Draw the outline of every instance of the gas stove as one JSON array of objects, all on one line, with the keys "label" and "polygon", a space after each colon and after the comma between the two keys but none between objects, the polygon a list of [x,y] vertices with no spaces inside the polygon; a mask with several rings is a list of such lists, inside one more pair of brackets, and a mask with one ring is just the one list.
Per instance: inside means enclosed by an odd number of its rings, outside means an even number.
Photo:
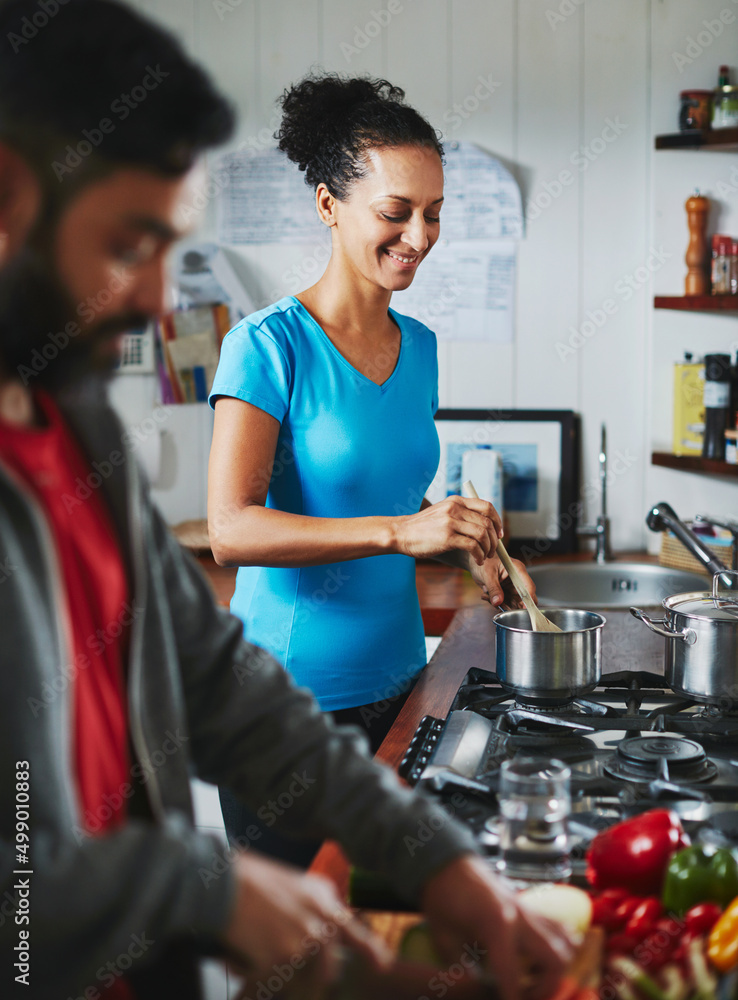
[{"label": "gas stove", "polygon": [[569,826],[575,882],[583,877],[585,848],[597,832],[620,820],[651,808],[667,807],[676,811],[694,840],[721,846],[738,846],[738,714],[727,713],[718,706],[698,704],[670,691],[662,676],[642,670],[604,674],[597,689],[565,704],[519,702],[492,672],[474,668],[468,673],[445,720],[426,715],[414,735],[399,771],[404,778],[438,797],[446,809],[471,827],[483,852],[494,859],[499,845],[499,821],[496,795],[501,762],[515,756],[537,756],[564,761],[571,769],[572,809]]}]

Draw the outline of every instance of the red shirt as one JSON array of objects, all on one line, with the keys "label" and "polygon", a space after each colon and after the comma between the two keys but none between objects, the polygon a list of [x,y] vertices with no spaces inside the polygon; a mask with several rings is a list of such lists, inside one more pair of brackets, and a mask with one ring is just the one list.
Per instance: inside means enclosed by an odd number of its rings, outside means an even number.
[{"label": "red shirt", "polygon": [[[100,479],[85,459],[50,397],[40,392],[35,398],[48,426],[29,428],[0,422],[0,457],[35,495],[43,509],[51,533],[66,600],[61,612],[66,615],[72,647],[68,652],[73,660],[65,665],[70,681],[74,761],[83,828],[95,835],[120,826],[126,815],[123,788],[131,782],[127,734],[127,714],[123,666],[128,628],[133,619],[124,564],[110,516],[99,487]],[[103,995],[111,1000],[133,997],[128,986],[121,979]]]}]

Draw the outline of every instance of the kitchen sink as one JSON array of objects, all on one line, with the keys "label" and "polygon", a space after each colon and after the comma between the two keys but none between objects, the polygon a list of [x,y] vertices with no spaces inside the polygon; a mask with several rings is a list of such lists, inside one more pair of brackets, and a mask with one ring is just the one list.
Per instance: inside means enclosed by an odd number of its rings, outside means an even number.
[{"label": "kitchen sink", "polygon": [[603,564],[593,563],[554,563],[528,567],[528,571],[536,586],[538,603],[542,607],[571,607],[583,609],[624,608],[632,605],[642,607],[657,607],[665,597],[679,593],[711,590],[711,581],[709,576],[652,564],[616,561]]}]

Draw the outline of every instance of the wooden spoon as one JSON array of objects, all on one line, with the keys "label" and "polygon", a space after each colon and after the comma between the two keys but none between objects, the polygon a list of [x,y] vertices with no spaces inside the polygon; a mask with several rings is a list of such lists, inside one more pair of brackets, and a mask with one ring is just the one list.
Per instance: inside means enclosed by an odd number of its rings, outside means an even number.
[{"label": "wooden spoon", "polygon": [[[552,622],[542,613],[533,600],[521,575],[510,558],[502,541],[498,539],[496,553],[507,571],[511,581],[519,595],[530,617],[532,630],[546,632],[561,632],[562,630]],[[464,484],[464,489],[473,498],[480,499],[471,481],[467,480]]]}]

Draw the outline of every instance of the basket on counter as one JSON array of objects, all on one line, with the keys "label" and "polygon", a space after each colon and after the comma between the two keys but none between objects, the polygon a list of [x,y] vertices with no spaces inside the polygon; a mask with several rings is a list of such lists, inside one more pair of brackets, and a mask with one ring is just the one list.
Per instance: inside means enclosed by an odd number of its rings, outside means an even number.
[{"label": "basket on counter", "polygon": [[[692,572],[701,573],[708,577],[709,573],[705,568],[684,546],[671,532],[664,532],[661,537],[661,547],[659,555],[659,563],[664,566]],[[731,537],[727,532],[725,538],[719,537],[709,539],[703,536],[702,541],[725,566],[729,568],[732,566],[733,548]]]}]

